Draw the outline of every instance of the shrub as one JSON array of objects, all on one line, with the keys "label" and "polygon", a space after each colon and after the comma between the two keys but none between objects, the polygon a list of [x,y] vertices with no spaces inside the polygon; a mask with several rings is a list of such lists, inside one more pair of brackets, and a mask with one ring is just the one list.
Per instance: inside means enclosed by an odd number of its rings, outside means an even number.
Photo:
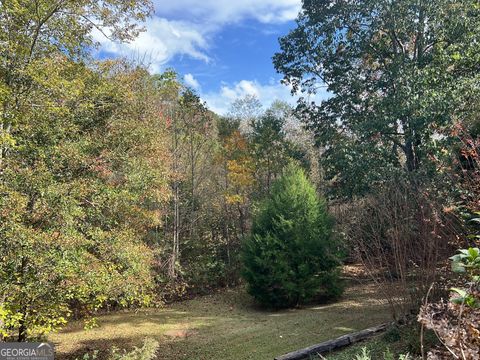
[{"label": "shrub", "polygon": [[[455,216],[445,212],[441,197],[420,179],[403,180],[397,179],[378,187],[377,192],[356,203],[357,207],[352,210],[346,231],[358,258],[364,265],[369,274],[378,286],[380,293],[388,302],[391,307],[393,317],[398,320],[418,309],[432,282],[439,278],[439,263],[451,253],[450,244],[455,240],[457,228]],[[431,295],[442,296],[436,293]]]},{"label": "shrub", "polygon": [[322,290],[324,295],[337,298],[342,292],[337,269],[339,264],[336,244],[332,236],[332,220],[327,213],[325,200],[319,198],[314,189],[301,169],[291,165],[287,169],[284,175],[274,183],[270,197],[261,203],[254,217],[251,236],[244,243],[242,256],[244,267],[243,275],[248,284],[248,291],[261,305],[276,308],[293,306],[310,299]]}]

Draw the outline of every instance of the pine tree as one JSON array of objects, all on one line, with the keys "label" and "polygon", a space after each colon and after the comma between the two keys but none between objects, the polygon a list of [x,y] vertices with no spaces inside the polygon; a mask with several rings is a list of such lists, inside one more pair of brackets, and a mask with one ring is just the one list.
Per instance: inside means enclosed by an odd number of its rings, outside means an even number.
[{"label": "pine tree", "polygon": [[289,165],[283,176],[273,184],[271,195],[261,203],[253,221],[252,234],[245,242],[243,248],[244,277],[248,284],[248,291],[262,305],[275,308],[294,306],[310,299],[320,293],[329,297],[338,297],[342,292],[337,269],[339,262],[337,255],[337,246],[332,236],[332,220],[327,212],[325,200],[319,198],[302,170],[294,165]]}]

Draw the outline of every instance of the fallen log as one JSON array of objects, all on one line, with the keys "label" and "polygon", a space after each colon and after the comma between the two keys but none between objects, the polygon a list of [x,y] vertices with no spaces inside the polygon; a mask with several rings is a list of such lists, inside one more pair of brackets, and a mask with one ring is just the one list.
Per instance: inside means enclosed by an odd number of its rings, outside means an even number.
[{"label": "fallen log", "polygon": [[321,355],[329,352],[355,343],[368,338],[386,330],[389,325],[390,324],[386,323],[378,326],[369,328],[361,331],[341,336],[335,339],[323,342],[309,347],[276,357],[275,360],[300,360],[308,358],[315,355]]}]

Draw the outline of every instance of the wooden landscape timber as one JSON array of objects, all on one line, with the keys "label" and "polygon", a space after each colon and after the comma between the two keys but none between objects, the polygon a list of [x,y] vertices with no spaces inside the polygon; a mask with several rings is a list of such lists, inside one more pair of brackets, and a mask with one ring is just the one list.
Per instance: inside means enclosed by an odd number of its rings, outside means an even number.
[{"label": "wooden landscape timber", "polygon": [[388,322],[380,325],[357,332],[341,336],[335,339],[326,341],[309,347],[292,352],[277,357],[273,360],[300,360],[308,358],[311,356],[320,355],[327,353],[333,350],[339,349],[366,339],[386,330],[390,324]]}]

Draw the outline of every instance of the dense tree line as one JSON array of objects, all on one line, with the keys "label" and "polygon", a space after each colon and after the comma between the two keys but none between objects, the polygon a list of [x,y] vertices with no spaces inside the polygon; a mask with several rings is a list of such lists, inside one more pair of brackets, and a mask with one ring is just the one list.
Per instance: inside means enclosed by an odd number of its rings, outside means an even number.
[{"label": "dense tree line", "polygon": [[95,45],[90,34],[94,29],[117,41],[129,41],[141,31],[137,24],[149,15],[152,9],[149,1],[17,1],[0,2],[0,255],[0,332],[2,337],[21,341],[42,336],[63,325],[73,316],[86,318],[89,326],[96,324],[91,316],[100,309],[133,306],[151,305],[157,301],[179,298],[187,292],[202,293],[214,287],[237,284],[240,275],[239,254],[241,242],[251,229],[251,213],[254,203],[267,195],[273,182],[291,161],[302,163],[307,170],[314,161],[310,145],[305,145],[285,123],[292,120],[291,110],[284,104],[276,104],[265,112],[254,98],[241,99],[233,105],[231,115],[223,118],[209,111],[196,93],[181,83],[174,71],[151,75],[144,66],[124,60],[97,61],[89,55]]}]

